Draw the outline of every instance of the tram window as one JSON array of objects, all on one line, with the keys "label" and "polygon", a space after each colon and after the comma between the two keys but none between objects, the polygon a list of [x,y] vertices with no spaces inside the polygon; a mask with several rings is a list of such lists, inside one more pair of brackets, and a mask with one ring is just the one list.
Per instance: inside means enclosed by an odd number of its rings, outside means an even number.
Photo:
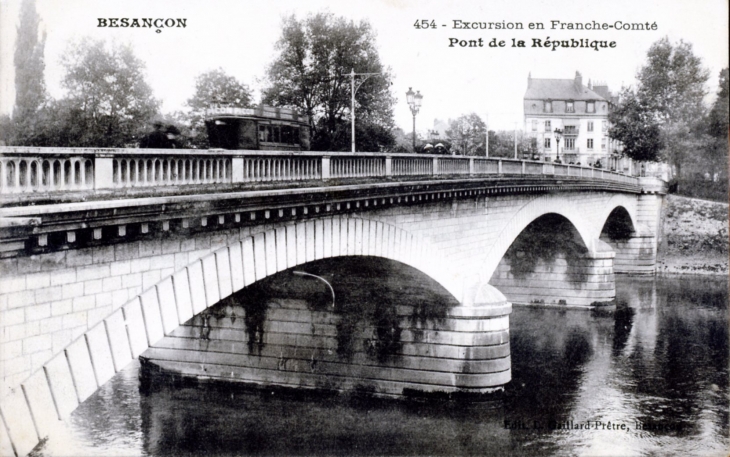
[{"label": "tram window", "polygon": [[239,126],[239,130],[238,147],[242,149],[254,149],[257,147],[256,136],[256,123],[251,120],[242,120]]},{"label": "tram window", "polygon": [[272,126],[268,125],[260,125],[259,128],[259,140],[263,142],[271,142],[273,141],[272,134]]},{"label": "tram window", "polygon": [[292,144],[292,129],[291,127],[287,125],[283,125],[282,127],[281,125],[281,139],[282,143],[291,144]]},{"label": "tram window", "polygon": [[280,126],[276,125],[272,126],[271,125],[272,131],[272,136],[271,141],[277,143],[281,142],[280,137]]},{"label": "tram window", "polygon": [[299,144],[299,130],[297,127],[293,127],[291,128],[292,138],[292,144]]}]

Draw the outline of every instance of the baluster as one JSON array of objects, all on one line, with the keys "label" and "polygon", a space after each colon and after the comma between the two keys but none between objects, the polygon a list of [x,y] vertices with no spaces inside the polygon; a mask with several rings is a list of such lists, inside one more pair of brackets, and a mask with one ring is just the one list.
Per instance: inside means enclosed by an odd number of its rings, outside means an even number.
[{"label": "baluster", "polygon": [[85,189],[86,187],[86,182],[87,166],[86,162],[83,162],[79,161],[81,176],[80,175],[81,181],[81,187]]}]

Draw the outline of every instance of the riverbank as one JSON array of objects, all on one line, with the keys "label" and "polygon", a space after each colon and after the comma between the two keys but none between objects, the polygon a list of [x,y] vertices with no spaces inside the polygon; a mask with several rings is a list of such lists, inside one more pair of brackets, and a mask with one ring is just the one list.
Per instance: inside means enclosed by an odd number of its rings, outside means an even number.
[{"label": "riverbank", "polygon": [[663,223],[664,239],[659,248],[657,271],[661,274],[681,274],[728,275],[728,204],[672,195],[668,195]]}]

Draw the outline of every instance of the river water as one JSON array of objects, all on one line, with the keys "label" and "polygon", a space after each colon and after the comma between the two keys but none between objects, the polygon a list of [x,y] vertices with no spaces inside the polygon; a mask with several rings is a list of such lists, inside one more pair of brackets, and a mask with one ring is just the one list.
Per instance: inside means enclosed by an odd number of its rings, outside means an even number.
[{"label": "river water", "polygon": [[727,455],[730,444],[728,437],[728,287],[726,278],[689,277],[651,278],[617,276],[617,301],[622,304],[614,313],[550,308],[515,307],[510,318],[513,378],[503,393],[490,401],[396,401],[353,396],[232,388],[215,384],[168,388],[141,393],[138,364],[123,370],[82,405],[35,454],[40,456],[95,455],[324,455],[565,455]]}]

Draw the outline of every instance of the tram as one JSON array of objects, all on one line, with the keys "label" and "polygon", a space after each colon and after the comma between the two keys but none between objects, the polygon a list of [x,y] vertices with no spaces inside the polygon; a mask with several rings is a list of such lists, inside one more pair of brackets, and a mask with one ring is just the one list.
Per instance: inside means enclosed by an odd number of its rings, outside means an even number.
[{"label": "tram", "polygon": [[205,122],[209,138],[210,147],[231,150],[237,150],[241,149],[252,150],[303,151],[310,150],[309,125],[308,116],[298,114],[295,110],[284,108],[277,108],[264,105],[260,105],[252,108],[220,107],[209,108],[205,112]]}]

